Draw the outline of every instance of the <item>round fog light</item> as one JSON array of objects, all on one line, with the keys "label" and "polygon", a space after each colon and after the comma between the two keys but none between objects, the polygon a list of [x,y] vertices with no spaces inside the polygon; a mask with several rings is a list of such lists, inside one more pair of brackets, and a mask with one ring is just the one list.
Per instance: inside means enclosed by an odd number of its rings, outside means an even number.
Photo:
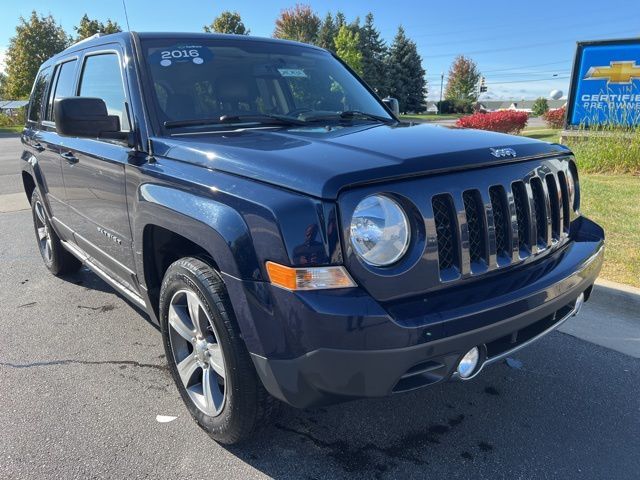
[{"label": "round fog light", "polygon": [[474,347],[466,353],[461,360],[457,368],[457,372],[460,377],[464,379],[469,378],[475,371],[479,361],[480,356],[480,352],[478,347]]}]

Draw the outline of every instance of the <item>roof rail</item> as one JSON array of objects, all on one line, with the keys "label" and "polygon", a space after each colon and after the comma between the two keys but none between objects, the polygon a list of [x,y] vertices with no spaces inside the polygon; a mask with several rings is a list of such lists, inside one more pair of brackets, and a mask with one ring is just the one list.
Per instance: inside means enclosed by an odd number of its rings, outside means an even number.
[{"label": "roof rail", "polygon": [[80,40],[67,47],[67,49],[76,46],[80,44],[94,39],[99,38],[106,35],[105,33],[97,33],[90,36]]}]

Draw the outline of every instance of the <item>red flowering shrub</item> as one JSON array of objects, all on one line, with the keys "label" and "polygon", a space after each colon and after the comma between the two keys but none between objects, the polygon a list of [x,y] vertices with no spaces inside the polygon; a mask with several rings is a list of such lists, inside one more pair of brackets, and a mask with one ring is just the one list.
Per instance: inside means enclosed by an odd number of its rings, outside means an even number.
[{"label": "red flowering shrub", "polygon": [[553,110],[548,110],[543,116],[543,118],[550,128],[563,128],[566,113],[566,109],[564,106],[560,108]]},{"label": "red flowering shrub", "polygon": [[517,134],[526,126],[528,119],[528,113],[508,110],[485,113],[478,113],[458,119],[456,125],[460,127],[494,131],[497,132]]}]

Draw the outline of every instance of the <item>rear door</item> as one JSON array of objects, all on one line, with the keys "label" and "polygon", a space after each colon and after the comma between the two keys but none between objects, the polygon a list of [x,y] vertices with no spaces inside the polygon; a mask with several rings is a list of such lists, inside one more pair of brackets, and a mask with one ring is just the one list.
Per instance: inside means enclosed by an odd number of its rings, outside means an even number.
[{"label": "rear door", "polygon": [[[137,283],[133,279],[132,239],[127,207],[125,184],[125,169],[131,148],[124,141],[100,139],[72,138],[67,137],[62,140],[61,153],[69,159],[63,165],[63,170],[70,225],[75,233],[76,242],[89,256],[98,261],[106,271],[131,287]],[[119,116],[122,131],[129,132],[129,122],[126,110],[127,97],[123,73],[123,54],[117,46],[103,46],[86,52],[83,57],[76,94],[85,97],[97,97],[105,101],[109,114]]]},{"label": "rear door", "polygon": [[[54,66],[44,107],[40,110],[41,118],[38,122],[32,123],[35,129],[29,143],[38,154],[37,158],[39,167],[42,174],[43,193],[47,200],[59,234],[64,239],[68,239],[70,232],[64,227],[68,221],[65,202],[66,194],[63,179],[62,166],[65,161],[60,155],[60,136],[56,133],[53,106],[56,99],[73,95],[76,79],[78,58],[72,57],[61,61]],[[30,116],[37,113],[30,110]]]}]

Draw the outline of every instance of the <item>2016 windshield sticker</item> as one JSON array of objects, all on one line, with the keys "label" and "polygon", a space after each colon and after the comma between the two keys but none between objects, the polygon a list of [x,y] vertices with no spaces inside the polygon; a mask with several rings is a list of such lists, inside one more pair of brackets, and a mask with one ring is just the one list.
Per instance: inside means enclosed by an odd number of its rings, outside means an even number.
[{"label": "2016 windshield sticker", "polygon": [[278,71],[282,77],[291,77],[306,78],[307,76],[303,70],[302,69],[286,68],[278,68]]},{"label": "2016 windshield sticker", "polygon": [[175,64],[191,63],[196,65],[200,65],[211,59],[213,56],[209,49],[198,45],[181,45],[159,50],[155,52],[150,56],[153,63],[158,63],[163,67],[168,67]]}]

